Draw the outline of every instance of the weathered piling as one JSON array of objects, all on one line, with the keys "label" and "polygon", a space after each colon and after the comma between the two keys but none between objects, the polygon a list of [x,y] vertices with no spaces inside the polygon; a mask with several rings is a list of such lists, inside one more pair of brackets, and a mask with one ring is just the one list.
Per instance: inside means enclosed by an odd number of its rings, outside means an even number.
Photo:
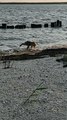
[{"label": "weathered piling", "polygon": [[42,28],[42,25],[40,24],[31,24],[31,28]]},{"label": "weathered piling", "polygon": [[56,28],[61,27],[62,26],[62,22],[59,20],[55,21],[57,22],[51,22],[51,27]]},{"label": "weathered piling", "polygon": [[[25,24],[17,25],[13,26],[15,25],[7,25],[6,23],[2,23],[2,26],[1,24],[0,29],[15,29],[13,28],[18,29],[20,29],[31,28],[29,27],[34,28],[42,28],[43,25],[41,24],[36,23],[32,23],[30,27],[26,26]],[[51,22],[50,25],[50,27],[54,28],[58,28],[62,26],[62,21],[58,20],[54,22]],[[44,26],[45,28],[49,27],[49,24],[47,23],[45,23]]]},{"label": "weathered piling", "polygon": [[2,23],[2,28],[5,29],[7,28],[7,24],[6,23]]},{"label": "weathered piling", "polygon": [[58,20],[57,21],[57,27],[61,27],[62,26],[62,22]]},{"label": "weathered piling", "polygon": [[7,26],[7,29],[14,29],[14,28],[13,24],[12,26]]},{"label": "weathered piling", "polygon": [[26,28],[26,25],[16,25],[15,28],[18,29],[22,29]]},{"label": "weathered piling", "polygon": [[56,22],[51,22],[51,27],[56,27]]},{"label": "weathered piling", "polygon": [[45,23],[44,26],[45,28],[48,27],[48,23]]}]

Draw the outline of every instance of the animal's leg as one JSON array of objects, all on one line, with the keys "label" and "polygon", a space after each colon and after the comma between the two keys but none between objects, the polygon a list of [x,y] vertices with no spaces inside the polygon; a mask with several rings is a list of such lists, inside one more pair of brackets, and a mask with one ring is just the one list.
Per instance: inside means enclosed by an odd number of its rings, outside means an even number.
[{"label": "animal's leg", "polygon": [[33,47],[31,44],[31,49]]},{"label": "animal's leg", "polygon": [[31,47],[32,49],[34,47],[35,48],[34,44],[33,46],[32,44]]},{"label": "animal's leg", "polygon": [[29,49],[29,45],[28,44],[27,49]]}]

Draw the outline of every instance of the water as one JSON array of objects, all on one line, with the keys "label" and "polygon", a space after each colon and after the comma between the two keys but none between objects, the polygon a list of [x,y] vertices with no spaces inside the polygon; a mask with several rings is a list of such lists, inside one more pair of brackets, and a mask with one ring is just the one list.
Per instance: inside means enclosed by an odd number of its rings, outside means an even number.
[{"label": "water", "polygon": [[[66,45],[67,43],[67,4],[36,4],[0,4],[0,26],[2,23],[6,23],[8,25],[27,24],[25,25],[30,28],[22,29],[0,29],[0,50],[18,49],[19,49],[19,45],[23,42],[27,40],[34,41],[35,41],[40,48],[46,48],[46,46],[56,45],[60,45],[60,46],[64,44]],[[40,24],[44,25],[44,23],[49,23],[50,26],[50,23],[55,21],[58,20],[58,19],[62,21],[62,27],[60,28],[50,28],[52,27],[44,28],[44,27],[37,29],[31,29],[30,27],[31,23],[42,23]]]}]

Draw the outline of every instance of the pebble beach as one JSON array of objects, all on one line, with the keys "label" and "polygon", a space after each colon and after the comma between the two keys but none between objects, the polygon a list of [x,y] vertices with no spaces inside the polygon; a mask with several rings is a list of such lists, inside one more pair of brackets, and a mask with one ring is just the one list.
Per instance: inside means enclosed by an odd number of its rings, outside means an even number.
[{"label": "pebble beach", "polygon": [[0,120],[39,120],[66,120],[67,116],[66,114],[67,108],[66,106],[67,102],[67,68],[63,68],[63,64],[56,61],[57,57],[45,57],[45,58],[30,60],[15,61],[11,61],[12,63],[11,67],[8,69],[4,69],[4,62],[3,64],[1,60],[0,63]]},{"label": "pebble beach", "polygon": [[[67,120],[67,4],[0,4],[0,120]],[[36,50],[22,51],[25,50],[27,46],[18,47],[23,43],[27,41],[31,41],[36,43]],[[41,24],[39,25],[43,27],[34,28],[31,26],[34,24]],[[54,26],[58,20],[62,24],[60,25]],[[21,27],[21,26],[25,25],[26,27],[25,28]],[[17,25],[19,25],[19,29],[18,27]]]}]

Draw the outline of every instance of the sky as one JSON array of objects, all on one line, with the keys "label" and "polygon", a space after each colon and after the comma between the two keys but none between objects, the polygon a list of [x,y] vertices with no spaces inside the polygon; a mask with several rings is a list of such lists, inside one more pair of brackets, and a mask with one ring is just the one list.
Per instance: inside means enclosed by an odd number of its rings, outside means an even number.
[{"label": "sky", "polygon": [[0,0],[0,2],[67,2],[67,0]]}]

